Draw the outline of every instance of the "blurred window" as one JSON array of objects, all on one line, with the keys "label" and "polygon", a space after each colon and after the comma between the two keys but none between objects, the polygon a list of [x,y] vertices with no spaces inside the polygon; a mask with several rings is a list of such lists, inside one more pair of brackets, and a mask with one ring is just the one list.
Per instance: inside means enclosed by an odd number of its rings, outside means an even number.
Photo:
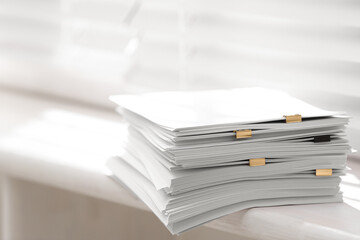
[{"label": "blurred window", "polygon": [[111,106],[106,97],[112,94],[172,90],[185,90],[261,86],[281,89],[306,98],[320,97],[329,100],[333,94],[347,97],[344,104],[359,103],[360,75],[360,2],[352,0],[200,0],[45,0],[0,0],[0,84],[3,86],[65,97],[104,106]]}]

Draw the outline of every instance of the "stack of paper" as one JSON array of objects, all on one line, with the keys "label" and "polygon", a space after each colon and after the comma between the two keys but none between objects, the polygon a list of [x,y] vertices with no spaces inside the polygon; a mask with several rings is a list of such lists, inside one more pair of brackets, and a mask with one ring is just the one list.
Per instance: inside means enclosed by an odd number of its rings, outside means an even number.
[{"label": "stack of paper", "polygon": [[279,91],[256,88],[245,89],[187,92],[169,92],[134,95],[112,96],[111,100],[119,105],[118,110],[128,123],[128,140],[124,145],[125,153],[108,161],[108,165],[115,179],[123,183],[145,202],[174,235],[214,219],[239,210],[252,207],[281,205],[338,202],[343,199],[339,190],[340,177],[344,172],[347,154],[350,149],[344,131],[349,118],[342,113],[326,111],[310,105]]}]

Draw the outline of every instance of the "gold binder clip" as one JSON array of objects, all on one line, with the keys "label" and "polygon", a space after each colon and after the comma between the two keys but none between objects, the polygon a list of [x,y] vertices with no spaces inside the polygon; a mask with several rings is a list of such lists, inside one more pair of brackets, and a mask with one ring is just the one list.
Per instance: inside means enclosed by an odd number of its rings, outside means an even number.
[{"label": "gold binder clip", "polygon": [[316,176],[332,176],[332,169],[316,169]]},{"label": "gold binder clip", "polygon": [[262,166],[266,164],[265,158],[256,158],[252,159],[249,159],[249,165],[250,167],[257,166]]},{"label": "gold binder clip", "polygon": [[296,114],[294,115],[284,115],[284,116],[286,119],[286,123],[289,123],[302,122],[302,116],[300,114]]},{"label": "gold binder clip", "polygon": [[235,133],[236,139],[243,138],[248,138],[252,137],[252,131],[251,129],[248,129],[244,130],[239,130],[235,131],[236,135]]}]

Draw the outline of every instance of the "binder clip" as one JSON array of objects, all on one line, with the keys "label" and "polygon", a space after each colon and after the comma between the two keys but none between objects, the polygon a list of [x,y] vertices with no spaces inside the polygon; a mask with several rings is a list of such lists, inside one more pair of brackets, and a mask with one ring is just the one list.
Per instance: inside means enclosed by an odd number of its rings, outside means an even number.
[{"label": "binder clip", "polygon": [[294,115],[284,115],[284,116],[286,119],[286,123],[291,123],[302,122],[302,116],[300,114],[296,114]]},{"label": "binder clip", "polygon": [[244,138],[248,138],[252,137],[252,131],[251,129],[248,129],[244,130],[237,130],[235,131],[235,135],[236,139]]},{"label": "binder clip", "polygon": [[316,176],[332,176],[332,169],[316,169]]},{"label": "binder clip", "polygon": [[266,162],[265,158],[255,158],[253,159],[249,159],[249,165],[250,167],[257,166],[262,166],[266,164]]},{"label": "binder clip", "polygon": [[314,143],[323,142],[330,142],[331,140],[331,136],[329,135],[324,135],[320,136],[314,136],[314,140],[313,138]]}]

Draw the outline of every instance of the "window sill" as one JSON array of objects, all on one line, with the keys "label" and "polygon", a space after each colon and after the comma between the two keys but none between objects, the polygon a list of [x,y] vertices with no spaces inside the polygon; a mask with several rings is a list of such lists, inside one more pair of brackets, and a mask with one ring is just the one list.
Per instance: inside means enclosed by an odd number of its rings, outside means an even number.
[{"label": "window sill", "polygon": [[[121,139],[125,137],[125,127],[121,122],[121,118],[114,112],[61,102],[12,92],[0,91],[0,112],[1,116],[0,135],[0,170],[6,175],[40,183],[141,209],[148,210],[146,206],[126,189],[120,186],[107,176],[104,164],[108,157],[119,153]],[[357,156],[351,156],[349,160],[349,165],[352,169],[344,179],[342,186],[345,203],[259,208],[241,211],[211,222],[205,226],[236,234],[251,239],[325,239],[360,239],[360,231],[358,225],[360,218],[360,162]]]}]

